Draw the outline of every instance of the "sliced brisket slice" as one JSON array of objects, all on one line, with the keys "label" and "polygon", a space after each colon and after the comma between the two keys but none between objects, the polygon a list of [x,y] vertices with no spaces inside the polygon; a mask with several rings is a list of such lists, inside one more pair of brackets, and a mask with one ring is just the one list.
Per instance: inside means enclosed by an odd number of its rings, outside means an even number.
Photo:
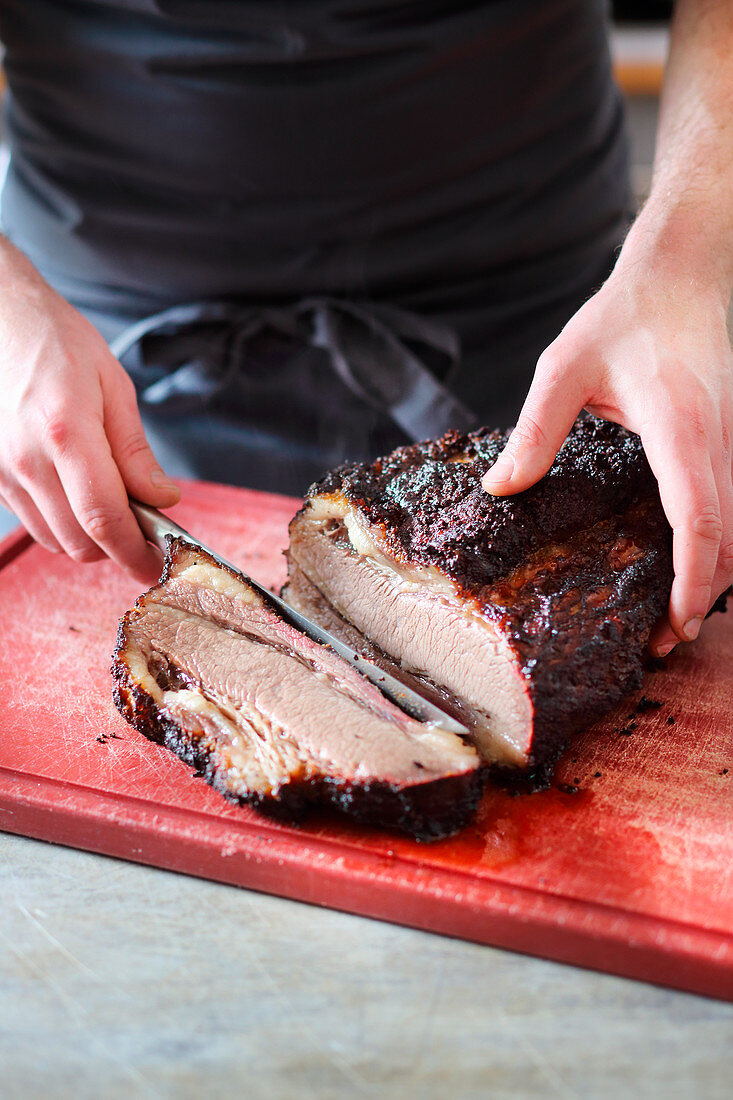
[{"label": "sliced brisket slice", "polygon": [[315,486],[290,526],[288,599],[338,633],[360,632],[375,648],[410,674],[431,682],[470,724],[477,747],[488,762],[527,770],[552,764],[572,733],[592,723],[641,682],[643,657],[651,628],[666,608],[672,581],[671,533],[638,437],[610,423],[588,418],[577,422],[548,475],[530,490],[510,498],[493,498],[481,489],[480,481],[508,438],[499,432],[451,433],[436,441],[401,448],[375,463],[340,467]]},{"label": "sliced brisket slice", "polygon": [[170,545],[161,582],[142,597],[121,621],[114,659],[115,701],[122,714],[144,735],[167,746],[199,770],[214,787],[233,800],[299,813],[310,801],[331,804],[361,820],[405,830],[421,840],[447,835],[466,824],[479,801],[482,772],[476,750],[451,733],[412,720],[338,657],[289,625],[239,577],[184,541],[174,540]]}]

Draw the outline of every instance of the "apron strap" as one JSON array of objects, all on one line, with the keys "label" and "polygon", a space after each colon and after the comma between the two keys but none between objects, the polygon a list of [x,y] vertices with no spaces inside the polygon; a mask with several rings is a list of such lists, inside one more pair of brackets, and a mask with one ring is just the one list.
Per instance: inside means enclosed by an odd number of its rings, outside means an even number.
[{"label": "apron strap", "polygon": [[148,363],[145,344],[152,337],[176,337],[183,362],[172,371],[167,370],[146,385],[141,396],[145,404],[165,405],[193,395],[203,399],[223,389],[238,375],[249,356],[249,342],[268,328],[326,352],[334,372],[355,395],[372,407],[382,410],[413,440],[437,435],[450,428],[466,431],[478,425],[476,416],[432,373],[420,356],[420,349],[439,356],[446,364],[446,371],[456,364],[461,350],[454,330],[392,305],[356,302],[327,297],[312,297],[285,308],[243,307],[223,301],[200,301],[177,305],[136,322],[111,342],[111,350],[133,376],[143,367],[155,367],[155,362]]},{"label": "apron strap", "polygon": [[383,409],[410,439],[416,440],[440,434],[451,427],[464,430],[477,426],[476,418],[468,409],[429,369],[405,341],[440,354],[449,369],[458,362],[459,344],[455,331],[396,307],[323,299],[303,302],[302,308],[311,310],[313,319],[312,343],[328,352],[335,371],[351,390],[372,406]]}]

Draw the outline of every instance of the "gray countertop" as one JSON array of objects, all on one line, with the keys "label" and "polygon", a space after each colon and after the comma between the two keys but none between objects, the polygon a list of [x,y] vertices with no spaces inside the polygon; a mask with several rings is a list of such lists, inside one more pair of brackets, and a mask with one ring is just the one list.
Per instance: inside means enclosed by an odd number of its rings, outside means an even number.
[{"label": "gray countertop", "polygon": [[41,1096],[54,1098],[187,1097],[307,1098],[380,1097],[602,1098],[618,1097],[711,1100],[730,1096],[733,1067],[733,1005],[684,994],[16,837],[0,834],[0,1094],[4,1100]]}]

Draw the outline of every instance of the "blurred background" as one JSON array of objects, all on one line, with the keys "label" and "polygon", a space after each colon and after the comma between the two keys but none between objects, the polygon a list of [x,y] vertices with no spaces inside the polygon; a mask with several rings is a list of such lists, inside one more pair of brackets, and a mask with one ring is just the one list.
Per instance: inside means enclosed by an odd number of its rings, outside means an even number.
[{"label": "blurred background", "polygon": [[[648,194],[653,160],[658,103],[668,45],[668,27],[672,9],[672,0],[616,0],[611,6],[611,18],[609,29],[611,49],[617,81],[624,92],[627,103],[632,147],[632,183],[637,203],[641,203]],[[7,166],[8,150],[3,141],[3,126],[0,118],[0,186]],[[0,506],[0,538],[16,524],[14,518]],[[4,91],[5,83],[0,67],[0,97]]]},{"label": "blurred background", "polygon": [[668,46],[672,0],[615,0],[613,6],[613,18],[610,28],[610,42],[616,78],[625,95],[628,111],[632,149],[632,181],[637,203],[641,203],[648,195],[651,176],[659,98]]}]

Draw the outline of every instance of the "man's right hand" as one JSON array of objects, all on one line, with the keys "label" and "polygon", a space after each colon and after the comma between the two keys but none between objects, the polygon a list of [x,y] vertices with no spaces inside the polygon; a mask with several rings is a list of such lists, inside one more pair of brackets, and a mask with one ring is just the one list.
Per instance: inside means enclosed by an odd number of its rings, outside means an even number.
[{"label": "man's right hand", "polygon": [[160,573],[160,555],[145,540],[128,505],[128,494],[161,509],[177,503],[181,493],[160,469],[147,441],[140,418],[133,383],[95,328],[44,281],[26,258],[11,245],[0,238],[0,499],[14,512],[36,541],[51,551],[68,553],[77,562],[93,562],[107,556],[144,583],[152,583]]}]

